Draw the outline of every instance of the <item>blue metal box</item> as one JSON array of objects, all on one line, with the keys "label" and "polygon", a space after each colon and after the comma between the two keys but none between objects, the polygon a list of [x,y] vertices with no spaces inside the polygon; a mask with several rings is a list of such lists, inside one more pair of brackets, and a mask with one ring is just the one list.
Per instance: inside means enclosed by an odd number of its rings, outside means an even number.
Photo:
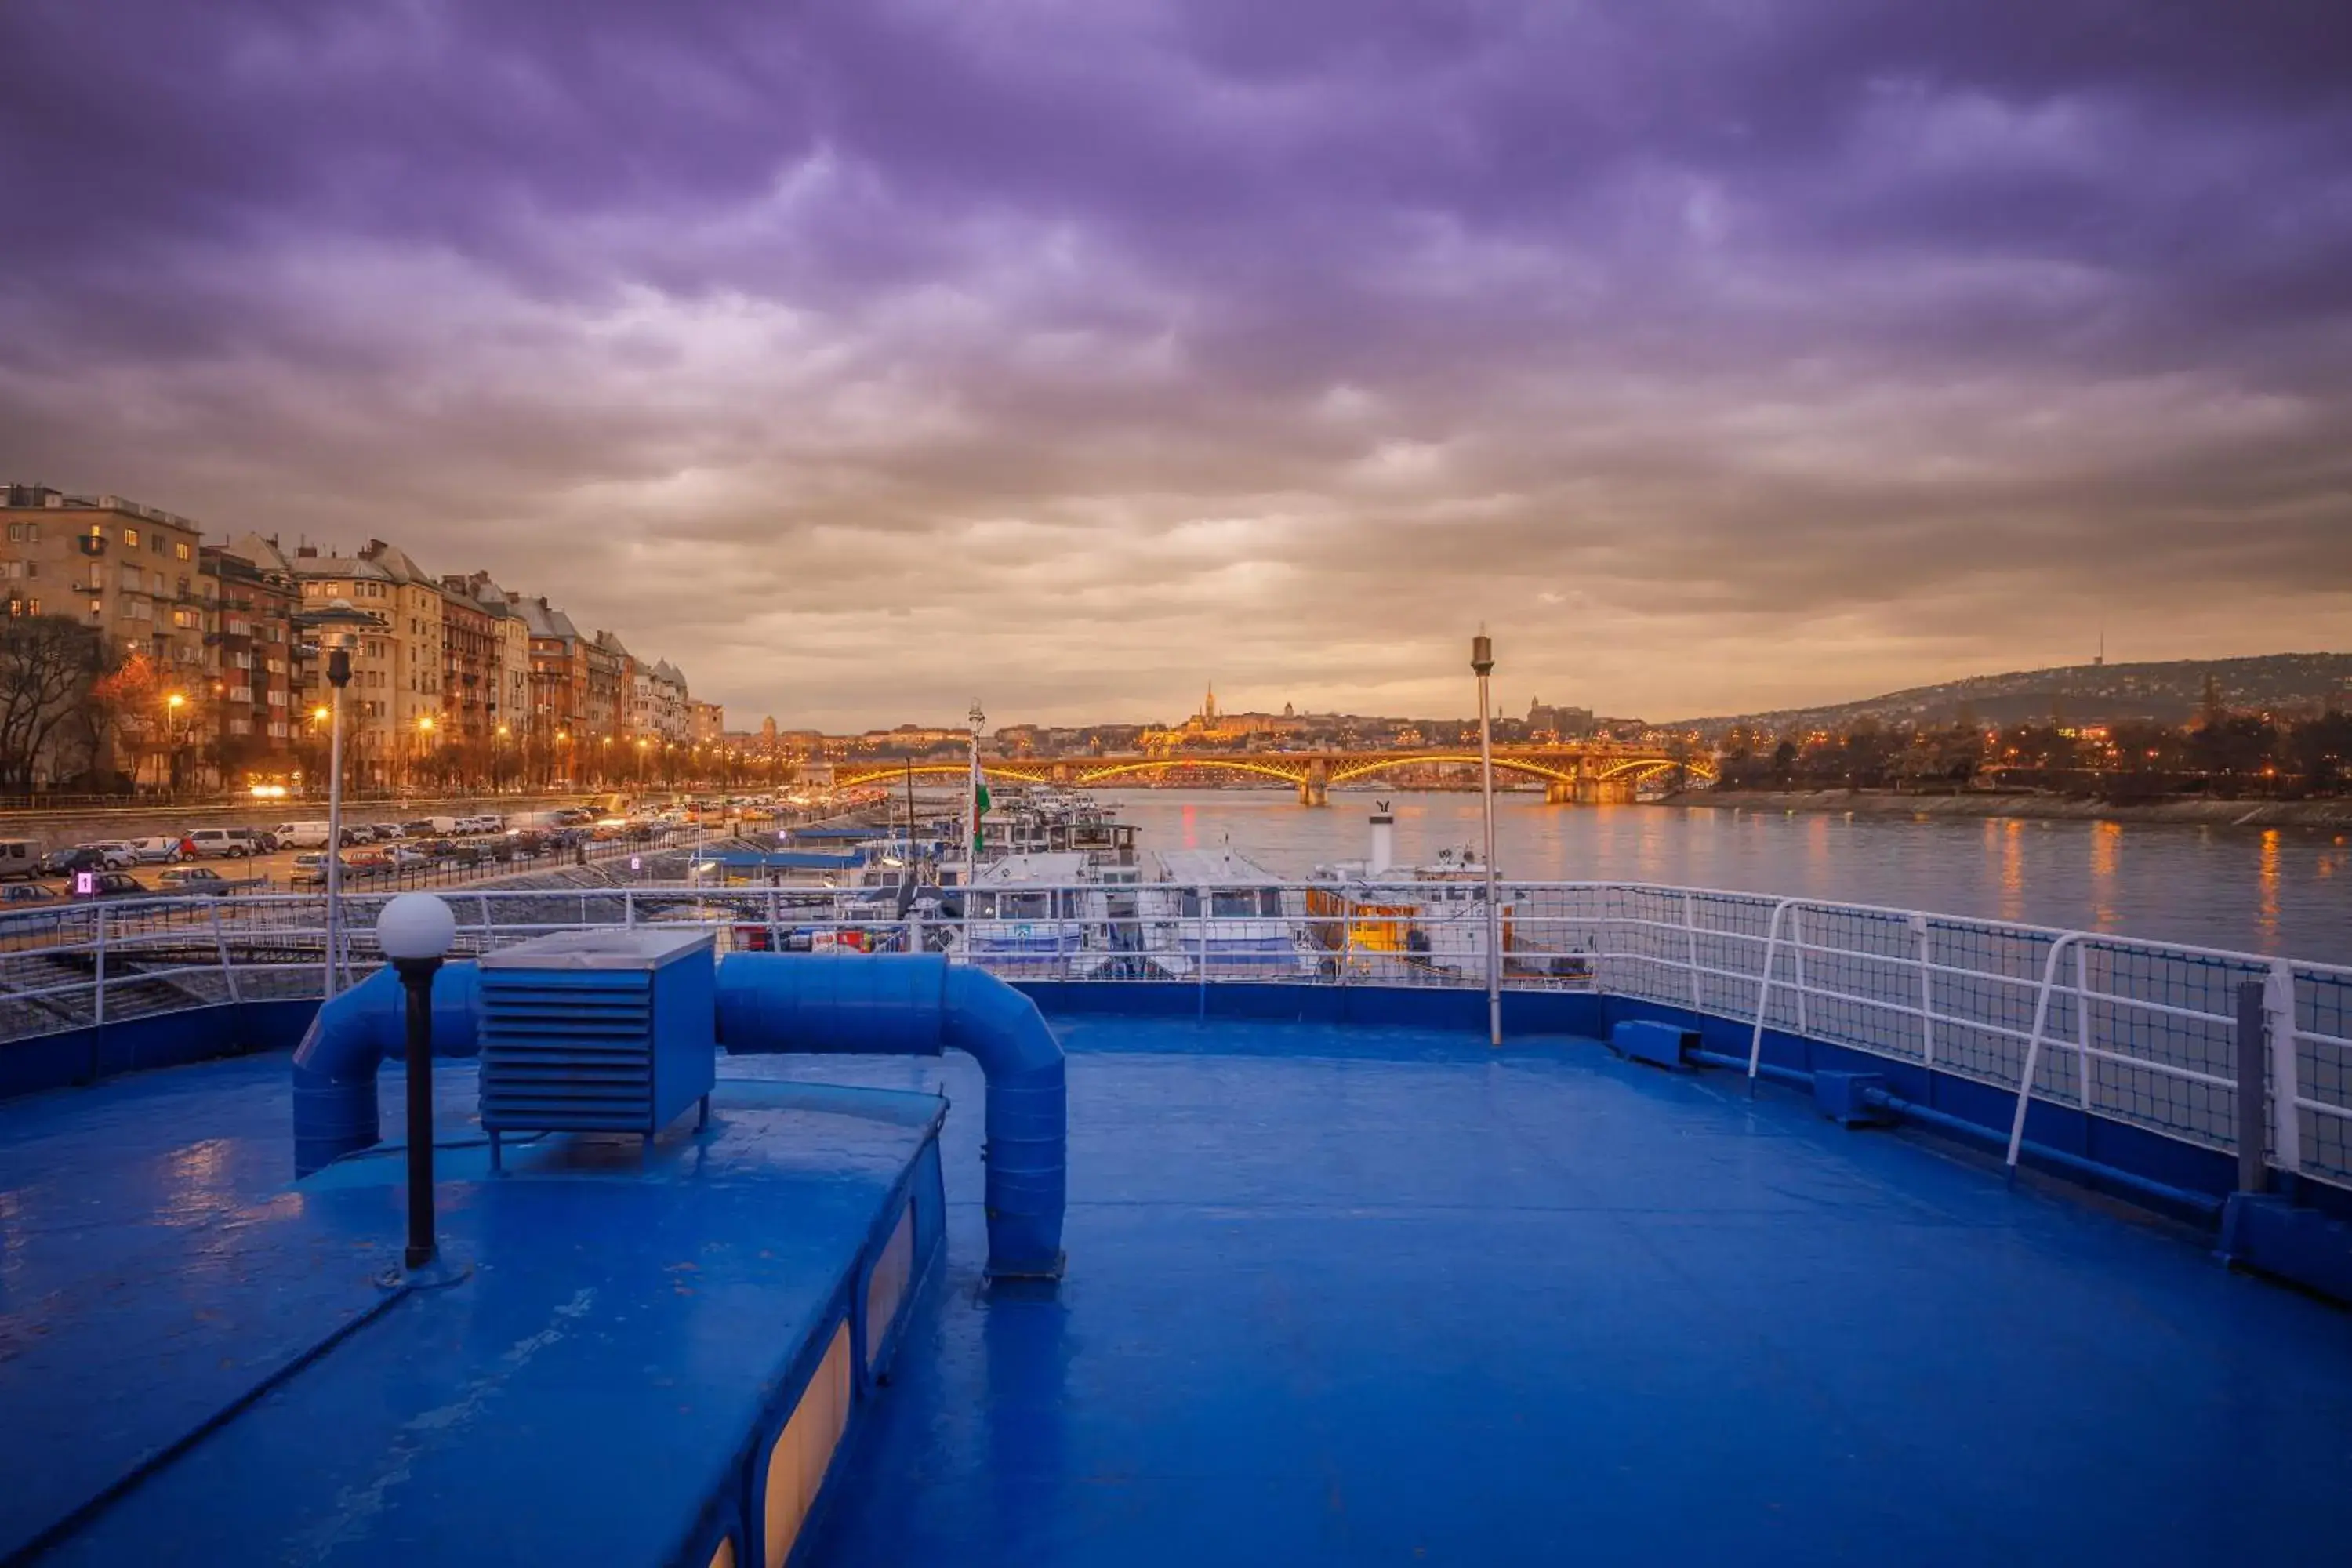
[{"label": "blue metal box", "polygon": [[1812,1084],[1817,1109],[1825,1116],[1847,1127],[1890,1125],[1895,1119],[1870,1100],[1871,1095],[1884,1091],[1886,1083],[1882,1074],[1823,1069],[1814,1072]]},{"label": "blue metal box", "polygon": [[479,961],[480,1117],[497,1165],[500,1136],[509,1131],[635,1131],[647,1140],[689,1105],[699,1103],[705,1117],[715,1074],[715,962],[710,933],[672,930],[597,930],[559,932],[487,955]]},{"label": "blue metal box", "polygon": [[1616,1052],[1631,1060],[1645,1062],[1672,1070],[1685,1069],[1685,1049],[1696,1045],[1696,1033],[1675,1025],[1654,1020],[1628,1020],[1616,1023],[1612,1031],[1610,1044]]}]

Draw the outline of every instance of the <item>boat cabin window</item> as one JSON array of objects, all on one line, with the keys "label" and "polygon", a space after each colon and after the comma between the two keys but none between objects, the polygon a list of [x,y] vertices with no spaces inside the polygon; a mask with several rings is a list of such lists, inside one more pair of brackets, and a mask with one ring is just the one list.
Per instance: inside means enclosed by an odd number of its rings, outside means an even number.
[{"label": "boat cabin window", "polygon": [[1281,911],[1279,890],[1272,889],[1216,889],[1212,895],[1212,914],[1224,918],[1280,917]]},{"label": "boat cabin window", "polygon": [[1049,918],[1054,912],[1055,892],[1041,889],[1033,891],[976,892],[971,897],[971,914],[982,919],[1028,920]]}]

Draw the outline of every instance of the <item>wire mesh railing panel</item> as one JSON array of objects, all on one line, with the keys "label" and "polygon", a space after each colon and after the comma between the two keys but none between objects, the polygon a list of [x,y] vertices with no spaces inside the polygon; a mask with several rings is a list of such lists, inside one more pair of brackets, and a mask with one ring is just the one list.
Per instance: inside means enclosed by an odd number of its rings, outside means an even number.
[{"label": "wire mesh railing panel", "polygon": [[1921,984],[1929,1000],[1923,1020],[1922,1059],[1940,1069],[2012,1089],[2020,1082],[2037,1016],[2042,1011],[2042,985],[2058,933],[1927,916],[1925,970]]},{"label": "wire mesh railing panel", "polygon": [[2061,982],[2067,986],[2066,1026],[2051,1032],[2076,1047],[2070,1068],[2077,1087],[2063,1095],[2104,1116],[2156,1129],[2220,1148],[2234,1148],[2237,1137],[2237,993],[2242,982],[2263,980],[2267,969],[2260,961],[2175,952],[2085,936],[2074,941]]},{"label": "wire mesh railing panel", "polygon": [[2301,1173],[2337,1183],[2352,1183],[2352,971],[2302,965],[2286,966],[2293,989],[2293,1016],[2297,1031],[2291,1058],[2294,1073],[2295,1142]]}]

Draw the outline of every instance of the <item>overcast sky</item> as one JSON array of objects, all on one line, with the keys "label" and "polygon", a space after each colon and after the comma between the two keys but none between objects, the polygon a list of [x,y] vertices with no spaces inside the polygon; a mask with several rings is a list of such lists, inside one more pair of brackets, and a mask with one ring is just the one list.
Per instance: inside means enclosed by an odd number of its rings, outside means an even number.
[{"label": "overcast sky", "polygon": [[2115,659],[2352,647],[2352,38],[2341,0],[1760,0],[1383,4],[1377,0],[817,0],[814,5],[6,0],[0,12],[0,476],[126,495],[195,516],[213,532],[401,542],[435,573],[482,568],[679,665],[740,726],[956,721],[977,695],[995,722],[1181,716],[1211,677],[1227,705],[1467,713],[1466,642],[1483,619],[1497,638],[1499,694],[1662,717],[1831,700],[1968,673],[2087,658],[2102,625]]}]

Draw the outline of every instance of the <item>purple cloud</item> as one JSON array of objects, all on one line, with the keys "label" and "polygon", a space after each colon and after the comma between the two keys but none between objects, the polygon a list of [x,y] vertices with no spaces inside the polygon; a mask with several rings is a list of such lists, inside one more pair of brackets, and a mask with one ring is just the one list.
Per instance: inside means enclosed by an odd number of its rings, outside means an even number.
[{"label": "purple cloud", "polygon": [[959,714],[976,684],[1005,718],[1181,713],[1207,673],[1238,701],[1458,710],[1462,637],[1484,618],[1503,640],[1505,689],[1661,715],[1822,698],[2082,652],[2097,620],[2118,653],[2164,657],[2334,644],[2352,623],[2352,47],[2324,5],[2270,0],[2213,16],[2109,0],[1862,6],[1781,0],[1605,8],[1503,4],[818,4],[790,14],[730,5],[18,3],[0,11],[0,468],[11,477],[134,494],[233,531],[399,540],[436,571],[481,565],[673,659],[736,713],[835,724]]}]

